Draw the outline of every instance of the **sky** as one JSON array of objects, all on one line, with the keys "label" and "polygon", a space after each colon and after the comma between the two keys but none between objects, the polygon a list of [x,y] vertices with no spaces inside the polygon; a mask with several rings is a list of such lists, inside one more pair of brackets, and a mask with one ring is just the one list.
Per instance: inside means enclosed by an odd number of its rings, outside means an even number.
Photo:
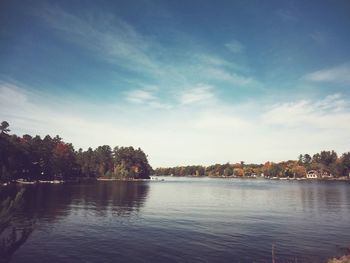
[{"label": "sky", "polygon": [[65,141],[73,143],[76,149],[102,145],[139,147],[145,151],[152,166],[157,167],[197,164],[205,165],[230,162],[260,163],[296,159],[300,153],[313,154],[322,150],[336,150],[339,154],[350,151],[350,1],[251,1],[220,1],[190,0],[186,1],[146,0],[112,1],[33,1],[1,0],[0,5],[0,121],[7,120],[13,134],[60,135]]}]

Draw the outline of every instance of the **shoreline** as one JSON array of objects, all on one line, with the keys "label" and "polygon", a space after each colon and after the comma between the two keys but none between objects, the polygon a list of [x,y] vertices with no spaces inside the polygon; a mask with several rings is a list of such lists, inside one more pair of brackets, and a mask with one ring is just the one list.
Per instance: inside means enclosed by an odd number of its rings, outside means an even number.
[{"label": "shoreline", "polygon": [[193,176],[189,175],[183,176],[160,175],[153,175],[153,177],[159,177],[180,178],[203,178],[224,179],[234,179],[255,180],[263,180],[280,181],[278,180],[285,181],[350,181],[350,178],[346,177],[336,178],[297,178],[277,177],[264,177],[256,176],[258,177],[242,176],[243,177],[237,176]]},{"label": "shoreline", "polygon": [[130,178],[126,179],[112,178],[96,178],[95,182],[96,181],[151,181],[151,179],[138,179]]},{"label": "shoreline", "polygon": [[138,179],[130,178],[126,179],[112,178],[80,178],[77,180],[46,180],[30,181],[20,180],[5,182],[0,184],[0,186],[6,186],[15,184],[22,185],[50,184],[56,184],[79,183],[89,181],[114,182],[114,181],[135,182],[162,181],[165,181],[164,177],[175,178],[196,178],[200,179],[204,178],[217,179],[227,179],[258,180],[283,181],[313,182],[337,182],[335,181],[345,182],[349,181],[350,183],[350,178],[290,178],[276,178],[254,177],[248,177],[226,176],[165,176],[152,176],[148,179]]}]

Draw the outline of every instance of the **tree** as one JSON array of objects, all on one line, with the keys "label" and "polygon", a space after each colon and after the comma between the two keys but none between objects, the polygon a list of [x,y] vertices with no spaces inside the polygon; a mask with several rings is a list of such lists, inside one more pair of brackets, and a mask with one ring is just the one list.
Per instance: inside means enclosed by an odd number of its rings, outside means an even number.
[{"label": "tree", "polygon": [[297,178],[305,177],[306,173],[306,170],[304,166],[298,165],[296,165],[292,167],[291,171],[294,177],[295,176]]},{"label": "tree", "polygon": [[109,171],[111,171],[113,166],[113,160],[111,147],[107,145],[103,145],[96,148],[95,152],[95,156],[96,160],[97,168],[98,175],[103,176]]},{"label": "tree", "polygon": [[344,153],[341,157],[340,160],[341,168],[341,172],[340,170],[341,175],[345,176],[349,176],[350,174],[350,152],[346,152],[348,153]]},{"label": "tree", "polygon": [[10,130],[8,127],[9,127],[9,123],[6,121],[2,121],[0,125],[0,128],[1,134],[6,134],[11,131]]},{"label": "tree", "polygon": [[224,176],[232,176],[233,174],[233,169],[230,167],[228,167],[224,169]]},{"label": "tree", "polygon": [[244,175],[244,170],[241,168],[234,168],[233,171],[234,175],[238,177],[243,177]]},{"label": "tree", "polygon": [[263,167],[263,172],[265,176],[274,177],[278,177],[282,176],[282,174],[283,168],[281,164],[277,164],[272,162],[266,162]]},{"label": "tree", "polygon": [[304,158],[302,154],[301,153],[298,157],[298,164],[301,165],[303,164],[303,158]]},{"label": "tree", "polygon": [[328,166],[332,163],[334,163],[337,159],[337,154],[336,152],[332,150],[333,151],[321,151],[320,156],[320,163],[324,164],[324,165]]},{"label": "tree", "polygon": [[311,156],[309,154],[305,154],[303,158],[303,163],[304,165],[308,165],[311,164],[312,160]]},{"label": "tree", "polygon": [[77,170],[78,170],[76,166],[76,158],[74,153],[74,149],[72,145],[62,142],[61,142],[57,144],[53,150],[52,155],[52,169],[54,178],[67,178],[76,175]]},{"label": "tree", "polygon": [[115,170],[117,176],[119,176],[118,171],[122,168],[127,171],[127,176],[132,178],[141,179],[148,179],[152,169],[148,162],[146,154],[139,148],[136,150],[132,147],[115,147],[113,152],[114,158],[114,165],[119,168]]},{"label": "tree", "polygon": [[80,172],[82,176],[89,177],[96,177],[98,174],[97,162],[95,156],[96,158],[95,153],[92,149],[90,146],[87,151],[84,151],[80,148],[76,154],[77,162],[80,168]]}]

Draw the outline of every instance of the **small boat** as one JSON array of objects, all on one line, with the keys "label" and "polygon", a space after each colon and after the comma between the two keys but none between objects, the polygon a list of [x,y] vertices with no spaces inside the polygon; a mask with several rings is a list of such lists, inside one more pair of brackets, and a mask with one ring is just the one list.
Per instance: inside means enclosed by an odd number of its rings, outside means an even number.
[{"label": "small boat", "polygon": [[51,182],[49,181],[43,180],[39,180],[39,183],[42,183],[47,184]]},{"label": "small boat", "polygon": [[62,180],[39,180],[39,183],[48,184],[59,184],[65,182]]},{"label": "small boat", "polygon": [[55,184],[59,184],[63,183],[63,180],[54,180],[49,183]]},{"label": "small boat", "polygon": [[26,181],[23,179],[19,179],[15,181],[18,183],[23,184],[34,184],[37,182],[33,181]]}]

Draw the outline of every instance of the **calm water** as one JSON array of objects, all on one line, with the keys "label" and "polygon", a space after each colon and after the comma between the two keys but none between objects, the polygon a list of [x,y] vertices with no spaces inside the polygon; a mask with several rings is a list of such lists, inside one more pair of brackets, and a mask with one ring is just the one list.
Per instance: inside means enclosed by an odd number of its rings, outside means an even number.
[{"label": "calm water", "polygon": [[19,247],[13,255],[11,262],[253,262],[271,262],[271,247],[274,242],[277,262],[305,262],[324,262],[327,258],[345,253],[344,248],[350,246],[350,184],[345,182],[297,182],[229,179],[191,178],[167,178],[161,182],[100,182],[71,185],[42,185],[26,186],[23,208],[12,222],[24,228],[30,228],[30,236]]}]

